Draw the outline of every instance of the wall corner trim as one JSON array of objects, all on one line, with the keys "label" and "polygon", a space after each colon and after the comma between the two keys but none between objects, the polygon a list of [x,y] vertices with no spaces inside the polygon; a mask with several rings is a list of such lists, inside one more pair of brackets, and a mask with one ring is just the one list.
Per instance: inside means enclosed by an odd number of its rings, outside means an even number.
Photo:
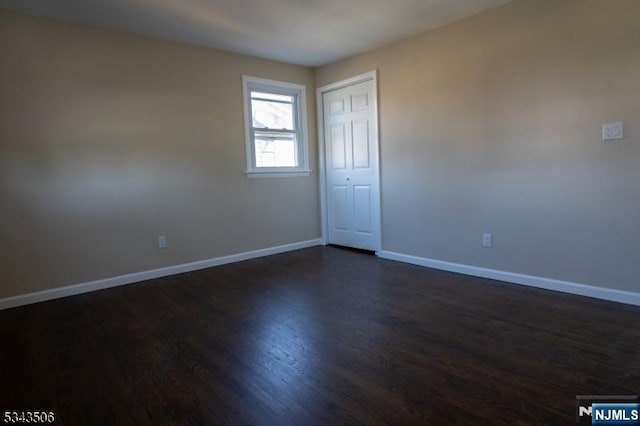
[{"label": "wall corner trim", "polygon": [[36,292],[0,299],[0,310],[46,301],[109,288],[168,276],[242,261],[282,253],[317,246],[322,244],[321,238],[261,249],[214,258],[166,267],[123,275]]},{"label": "wall corner trim", "polygon": [[588,297],[621,303],[631,305],[640,306],[640,293],[626,291],[570,282],[497,270],[425,258],[389,251],[380,251],[375,254],[382,258],[431,268],[446,271],[522,285]]}]

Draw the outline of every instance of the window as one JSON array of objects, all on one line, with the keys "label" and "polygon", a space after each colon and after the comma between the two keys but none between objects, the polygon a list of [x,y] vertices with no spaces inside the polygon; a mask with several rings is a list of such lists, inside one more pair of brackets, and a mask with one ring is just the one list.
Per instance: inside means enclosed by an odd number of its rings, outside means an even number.
[{"label": "window", "polygon": [[247,176],[252,177],[308,176],[310,172],[308,165],[308,140],[306,132],[306,105],[305,86],[244,76],[243,80],[247,161]]}]

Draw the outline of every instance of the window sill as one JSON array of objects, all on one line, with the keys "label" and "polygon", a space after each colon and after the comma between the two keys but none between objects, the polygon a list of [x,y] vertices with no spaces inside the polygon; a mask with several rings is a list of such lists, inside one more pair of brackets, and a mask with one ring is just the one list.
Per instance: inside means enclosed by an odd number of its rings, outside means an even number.
[{"label": "window sill", "polygon": [[276,178],[299,177],[307,177],[311,175],[311,170],[299,170],[295,171],[246,171],[247,178]]}]

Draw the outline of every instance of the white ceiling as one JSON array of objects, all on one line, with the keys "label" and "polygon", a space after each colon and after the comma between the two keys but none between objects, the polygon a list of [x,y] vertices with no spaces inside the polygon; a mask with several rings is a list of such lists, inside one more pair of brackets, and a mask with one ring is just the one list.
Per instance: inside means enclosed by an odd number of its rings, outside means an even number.
[{"label": "white ceiling", "polygon": [[97,27],[124,31],[201,46],[215,48],[307,66],[319,66],[384,45],[505,3],[511,0],[0,0],[1,7],[29,14],[82,23]]}]

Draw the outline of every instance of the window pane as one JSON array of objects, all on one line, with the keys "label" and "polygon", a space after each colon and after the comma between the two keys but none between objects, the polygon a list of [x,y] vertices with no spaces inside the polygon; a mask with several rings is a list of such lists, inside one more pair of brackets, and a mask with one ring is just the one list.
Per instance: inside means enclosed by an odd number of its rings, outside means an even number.
[{"label": "window pane", "polygon": [[294,125],[293,104],[287,103],[264,101],[251,99],[253,127],[258,128],[281,129],[294,130]]},{"label": "window pane", "polygon": [[272,93],[260,92],[252,91],[251,93],[251,97],[254,98],[258,98],[266,100],[272,100],[293,103],[294,97],[290,95],[281,95]]},{"label": "window pane", "polygon": [[261,132],[255,132],[255,147],[256,167],[297,167],[296,142],[295,134],[277,134]]}]

